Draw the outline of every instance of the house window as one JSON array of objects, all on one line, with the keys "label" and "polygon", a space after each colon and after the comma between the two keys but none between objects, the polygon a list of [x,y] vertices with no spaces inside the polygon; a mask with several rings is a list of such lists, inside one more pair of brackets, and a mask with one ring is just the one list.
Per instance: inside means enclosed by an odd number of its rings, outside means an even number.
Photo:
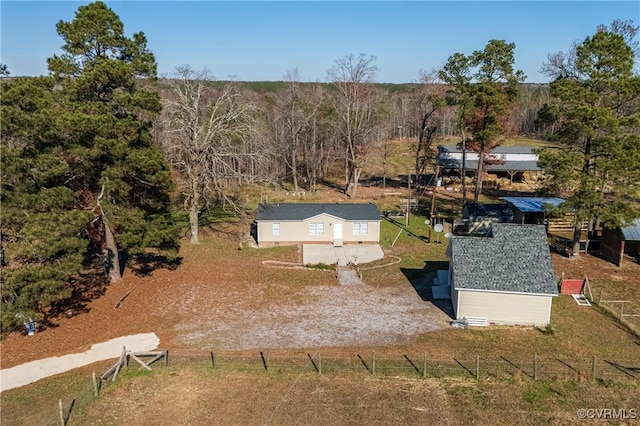
[{"label": "house window", "polygon": [[273,223],[272,226],[272,233],[274,236],[279,235],[280,235],[280,223]]},{"label": "house window", "polygon": [[367,235],[368,233],[368,223],[364,222],[362,223],[354,223],[353,226],[353,235]]},{"label": "house window", "polygon": [[309,235],[320,235],[324,234],[324,223],[310,223],[309,226]]}]

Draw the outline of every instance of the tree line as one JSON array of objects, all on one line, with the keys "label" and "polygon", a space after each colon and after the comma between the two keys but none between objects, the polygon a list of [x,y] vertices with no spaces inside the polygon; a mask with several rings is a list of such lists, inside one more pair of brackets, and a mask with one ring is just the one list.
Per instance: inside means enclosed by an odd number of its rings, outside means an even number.
[{"label": "tree line", "polygon": [[[182,229],[178,210],[188,217],[189,241],[197,244],[201,213],[220,204],[238,216],[247,214],[247,188],[289,185],[295,191],[314,190],[329,179],[340,182],[346,197],[357,198],[360,181],[374,151],[395,138],[415,139],[415,175],[422,175],[432,168],[435,140],[455,136],[464,148],[478,152],[482,159],[475,173],[481,177],[491,150],[511,135],[524,133],[553,138],[567,149],[541,152],[541,163],[548,172],[547,190],[569,196],[566,208],[579,209],[580,215],[605,219],[613,226],[638,215],[640,168],[639,115],[640,83],[632,64],[637,56],[636,29],[630,22],[617,21],[562,53],[551,54],[545,69],[554,80],[550,85],[523,85],[524,75],[513,67],[515,44],[495,39],[469,55],[454,53],[442,69],[422,72],[415,83],[394,87],[376,83],[376,57],[363,54],[339,58],[327,71],[327,83],[302,83],[295,68],[269,89],[256,89],[243,82],[217,82],[210,71],[181,66],[172,75],[158,77],[156,60],[142,32],[126,37],[121,19],[101,1],[78,7],[74,20],[57,23],[56,30],[64,42],[61,53],[48,59],[49,76],[10,79],[8,67],[2,65],[1,146],[2,163],[0,247],[1,251],[2,333],[16,329],[28,318],[44,320],[78,297],[91,277],[102,285],[121,279],[125,264],[142,271],[177,262]],[[481,193],[481,178],[477,181],[475,199]]]}]

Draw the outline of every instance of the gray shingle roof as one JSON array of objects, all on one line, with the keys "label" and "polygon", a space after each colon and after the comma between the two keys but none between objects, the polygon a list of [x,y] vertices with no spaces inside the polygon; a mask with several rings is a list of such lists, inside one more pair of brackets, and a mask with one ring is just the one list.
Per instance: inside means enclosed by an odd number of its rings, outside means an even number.
[{"label": "gray shingle roof", "polygon": [[490,237],[466,237],[454,236],[451,241],[450,253],[456,289],[465,289],[542,294],[556,295],[558,292],[544,226],[540,225],[505,224],[493,223]]},{"label": "gray shingle roof", "polygon": [[631,225],[620,228],[626,241],[640,241],[640,219],[635,219]]},{"label": "gray shingle roof", "polygon": [[301,221],[322,214],[328,214],[349,221],[359,220],[368,221],[380,221],[380,212],[375,204],[333,204],[287,203],[280,203],[278,204],[261,204],[258,209],[256,221]]}]

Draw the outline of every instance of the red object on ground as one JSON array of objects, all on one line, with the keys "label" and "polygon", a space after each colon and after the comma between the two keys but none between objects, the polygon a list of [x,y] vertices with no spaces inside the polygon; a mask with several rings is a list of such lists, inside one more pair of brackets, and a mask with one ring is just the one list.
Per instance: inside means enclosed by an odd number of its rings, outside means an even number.
[{"label": "red object on ground", "polygon": [[584,286],[584,280],[580,279],[563,279],[561,285],[561,294],[583,294]]}]

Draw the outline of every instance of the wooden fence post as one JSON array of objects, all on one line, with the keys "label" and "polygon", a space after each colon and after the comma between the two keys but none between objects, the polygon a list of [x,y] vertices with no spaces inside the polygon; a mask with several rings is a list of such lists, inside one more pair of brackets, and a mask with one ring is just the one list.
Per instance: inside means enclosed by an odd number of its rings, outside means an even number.
[{"label": "wooden fence post", "polygon": [[377,352],[373,351],[372,369],[372,375],[375,375],[376,373],[376,353]]},{"label": "wooden fence post", "polygon": [[322,352],[318,351],[318,372],[320,376],[322,373],[322,362],[321,353]]},{"label": "wooden fence post", "polygon": [[425,350],[424,354],[423,363],[423,369],[422,376],[424,380],[426,378],[427,362],[427,353]]},{"label": "wooden fence post", "polygon": [[92,373],[93,388],[94,398],[97,398],[98,396],[98,387],[96,373],[94,370]]},{"label": "wooden fence post", "polygon": [[595,383],[596,377],[596,356],[594,355],[592,359],[592,364],[591,375],[592,381],[594,381]]},{"label": "wooden fence post", "polygon": [[66,423],[64,418],[63,403],[61,399],[59,399],[59,408],[60,422],[61,426],[65,426]]},{"label": "wooden fence post", "polygon": [[534,361],[533,376],[533,380],[535,381],[537,380],[538,372],[538,364],[537,353],[534,353]]},{"label": "wooden fence post", "polygon": [[267,355],[267,359],[262,351],[260,351],[260,355],[262,360],[263,366],[266,372],[267,371],[268,373],[268,357]]},{"label": "wooden fence post", "polygon": [[165,367],[168,367],[169,361],[169,350],[165,350]]},{"label": "wooden fence post", "polygon": [[215,358],[214,353],[212,350],[210,353],[211,362],[213,370],[214,368],[215,370]]},{"label": "wooden fence post", "polygon": [[480,356],[478,355],[476,355],[476,379],[479,380],[480,376]]}]

